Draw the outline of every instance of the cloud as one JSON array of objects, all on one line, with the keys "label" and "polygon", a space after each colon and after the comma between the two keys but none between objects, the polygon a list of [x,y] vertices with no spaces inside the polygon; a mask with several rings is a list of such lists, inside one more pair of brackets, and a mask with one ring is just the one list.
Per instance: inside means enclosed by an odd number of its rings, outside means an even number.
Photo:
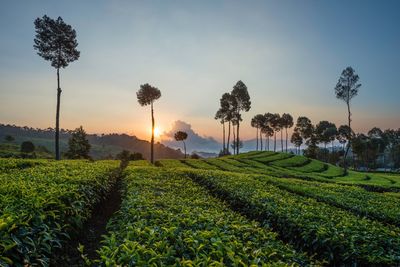
[{"label": "cloud", "polygon": [[214,152],[218,152],[221,148],[222,145],[212,137],[202,136],[195,132],[190,124],[183,121],[178,120],[173,123],[171,130],[162,134],[161,139],[161,143],[171,147],[182,148],[182,143],[174,140],[174,134],[178,131],[185,131],[188,135],[186,142],[187,152],[190,153],[193,151]]}]

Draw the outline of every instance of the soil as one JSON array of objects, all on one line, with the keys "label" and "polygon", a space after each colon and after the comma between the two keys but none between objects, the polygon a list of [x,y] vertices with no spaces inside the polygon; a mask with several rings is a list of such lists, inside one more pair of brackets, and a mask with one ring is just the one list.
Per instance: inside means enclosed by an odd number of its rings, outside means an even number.
[{"label": "soil", "polygon": [[96,250],[100,249],[102,236],[107,233],[106,227],[109,220],[115,212],[120,209],[121,201],[121,177],[118,177],[116,182],[106,196],[98,203],[97,203],[92,211],[92,216],[84,225],[84,226],[78,235],[65,244],[61,252],[57,253],[52,261],[52,266],[84,266],[85,264],[78,249],[79,244],[84,245],[84,254],[91,260],[97,259],[98,257]]}]

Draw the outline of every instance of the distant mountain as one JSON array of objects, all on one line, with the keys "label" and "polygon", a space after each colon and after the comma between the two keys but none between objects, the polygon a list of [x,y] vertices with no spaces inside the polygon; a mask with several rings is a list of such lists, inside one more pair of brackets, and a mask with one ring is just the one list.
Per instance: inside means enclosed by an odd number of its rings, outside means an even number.
[{"label": "distant mountain", "polygon": [[[145,158],[150,159],[150,143],[147,141],[139,139],[135,136],[130,136],[126,134],[103,134],[99,135],[95,134],[88,134],[88,140],[92,146],[90,154],[94,159],[98,159],[114,157],[118,153],[125,149],[129,151],[142,153]],[[43,146],[54,153],[54,136],[55,132],[53,128],[41,129],[28,127],[26,126],[22,127],[13,125],[0,124],[0,142],[3,142],[6,135],[12,135],[15,139],[14,143],[19,144],[25,141],[32,141],[37,146]],[[176,150],[162,144],[158,143],[154,146],[155,152],[155,159],[162,159],[169,158],[173,159],[178,158],[183,158],[184,154],[179,151],[181,150]],[[71,130],[60,129],[60,147],[62,153],[68,150],[68,140],[71,135]]]}]

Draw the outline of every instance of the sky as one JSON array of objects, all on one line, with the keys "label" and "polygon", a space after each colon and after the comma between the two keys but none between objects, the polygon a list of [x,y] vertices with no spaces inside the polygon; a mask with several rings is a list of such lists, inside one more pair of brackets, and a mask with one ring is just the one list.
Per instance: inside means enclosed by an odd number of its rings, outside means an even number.
[{"label": "sky", "polygon": [[400,89],[399,85],[400,63],[400,1],[346,1],[342,0],[334,1],[162,1],[34,1],[0,0],[0,123],[5,123],[43,128],[54,127],[56,100],[56,71],[33,50],[34,29],[33,20],[46,14],[54,18],[60,16],[76,30],[81,57],[61,71],[61,128],[73,129],[82,125],[89,133],[129,133],[144,139],[149,139],[151,123],[149,107],[140,107],[135,95],[141,84],[148,83],[159,88],[163,96],[155,103],[155,116],[159,131],[168,133],[177,121],[183,122],[200,136],[221,140],[221,126],[214,118],[222,94],[231,91],[236,81],[241,80],[247,85],[252,103],[251,110],[243,115],[242,138],[254,138],[255,130],[250,127],[250,118],[259,113],[291,113],[295,119],[299,116],[307,116],[315,123],[321,120],[329,120],[339,125],[347,123],[346,104],[335,98],[334,88],[341,72],[346,66],[352,66],[360,77],[361,87],[358,96],[352,100],[353,125],[355,130],[364,132],[375,126],[386,128],[400,128]]}]

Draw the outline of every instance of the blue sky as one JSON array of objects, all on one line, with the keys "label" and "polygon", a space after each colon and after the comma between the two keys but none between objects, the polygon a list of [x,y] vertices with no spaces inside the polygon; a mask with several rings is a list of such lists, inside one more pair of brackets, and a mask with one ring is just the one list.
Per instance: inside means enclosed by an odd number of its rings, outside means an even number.
[{"label": "blue sky", "polygon": [[138,105],[135,94],[141,84],[148,82],[161,90],[163,96],[155,105],[157,121],[161,131],[168,131],[175,120],[188,122],[195,131],[203,135],[220,138],[220,125],[213,119],[221,94],[228,92],[239,78],[247,85],[252,101],[252,109],[245,115],[242,129],[244,138],[250,138],[255,134],[249,125],[252,115],[265,112],[290,113],[295,117],[302,115],[310,117],[314,123],[328,119],[339,125],[346,122],[346,105],[335,98],[334,87],[341,72],[346,66],[352,66],[360,76],[362,87],[353,102],[354,128],[358,131],[365,131],[374,126],[385,128],[400,128],[400,91],[398,78],[400,71],[400,28],[400,1],[1,1],[0,17],[0,122],[39,127],[54,127],[56,92],[56,75],[50,64],[39,57],[33,49],[34,19],[46,14],[52,17],[60,16],[76,29],[81,58],[61,72],[61,84],[63,91],[61,107],[61,127],[74,128],[82,124],[89,132],[126,132],[147,139],[149,132],[149,110]]}]

